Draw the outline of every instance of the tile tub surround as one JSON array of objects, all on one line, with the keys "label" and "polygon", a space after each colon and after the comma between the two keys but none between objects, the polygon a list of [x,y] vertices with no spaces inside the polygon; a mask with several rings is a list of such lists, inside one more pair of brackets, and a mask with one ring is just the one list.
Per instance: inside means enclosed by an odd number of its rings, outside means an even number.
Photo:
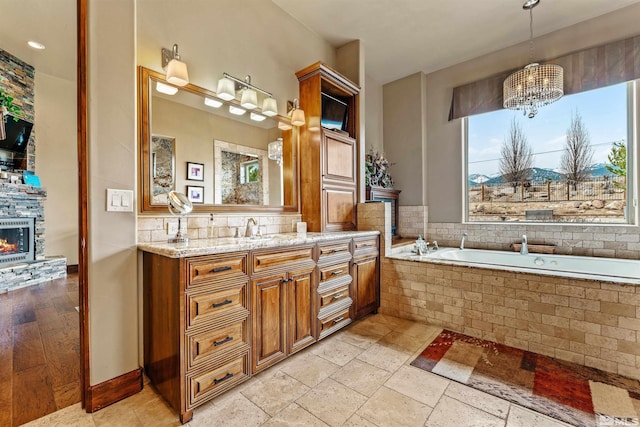
[{"label": "tile tub surround", "polygon": [[465,247],[481,249],[510,250],[511,243],[519,243],[523,234],[527,235],[529,243],[540,243],[556,245],[556,254],[635,259],[640,259],[640,227],[628,225],[596,225],[574,224],[570,225],[552,224],[523,224],[471,223],[428,223],[427,237],[429,241],[437,240],[441,246],[455,247],[459,246],[462,233],[466,232],[469,236],[465,242]]},{"label": "tile tub surround", "polygon": [[[254,218],[259,226],[266,226],[266,234],[288,233],[295,232],[295,223],[301,221],[301,214],[256,214],[226,215],[217,213],[213,215],[214,221],[213,227],[211,227],[210,214],[189,214],[183,222],[183,234],[186,223],[186,235],[191,239],[198,239],[230,237],[234,237],[237,228],[240,235],[244,236],[248,218]],[[178,217],[168,215],[138,215],[138,243],[165,242],[173,235],[167,234],[167,224],[173,224],[177,226]]]},{"label": "tile tub surround", "polygon": [[382,258],[380,313],[442,326],[461,333],[634,378],[640,379],[640,286],[634,285],[504,271],[482,268]]},{"label": "tile tub surround", "polygon": [[416,206],[404,206],[400,205],[398,215],[398,225],[397,234],[402,237],[416,237],[419,235],[425,236],[427,234],[428,220],[428,207],[420,205]]}]

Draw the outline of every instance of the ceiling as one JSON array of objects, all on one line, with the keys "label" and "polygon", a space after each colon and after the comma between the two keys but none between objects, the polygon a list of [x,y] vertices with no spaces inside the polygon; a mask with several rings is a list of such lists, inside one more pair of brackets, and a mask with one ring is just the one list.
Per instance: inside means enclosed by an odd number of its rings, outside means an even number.
[{"label": "ceiling", "polygon": [[[336,48],[354,40],[361,40],[364,46],[366,74],[383,84],[420,71],[428,73],[514,45],[529,39],[529,12],[522,9],[523,0],[327,0],[271,0],[304,25],[321,36]],[[640,0],[543,0],[533,11],[534,37],[548,33],[613,11],[640,2]]]},{"label": "ceiling", "polygon": [[[40,72],[68,80],[75,80],[76,72],[76,0],[0,0],[0,48],[8,52],[35,67],[36,73]],[[34,40],[44,44],[47,48],[41,51],[30,48],[27,44],[27,40]]]}]

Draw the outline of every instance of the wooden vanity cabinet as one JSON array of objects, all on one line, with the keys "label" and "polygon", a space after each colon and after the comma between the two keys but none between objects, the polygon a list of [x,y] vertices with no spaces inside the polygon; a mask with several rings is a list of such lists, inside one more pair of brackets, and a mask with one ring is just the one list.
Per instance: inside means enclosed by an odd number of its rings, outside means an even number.
[{"label": "wooden vanity cabinet", "polygon": [[147,252],[143,252],[144,332],[144,370],[157,390],[178,413],[183,424],[191,419],[193,409],[248,379],[251,375],[273,365],[349,324],[354,320],[378,309],[379,302],[378,236],[355,237],[351,237],[294,246],[181,258],[172,258]]},{"label": "wooden vanity cabinet", "polygon": [[159,392],[179,414],[181,422],[185,423],[191,419],[194,408],[251,377],[249,315],[250,299],[249,278],[247,274],[247,252],[176,259],[146,252],[143,255],[144,329],[144,362],[145,372]]},{"label": "wooden vanity cabinet", "polygon": [[252,363],[253,373],[258,372],[315,342],[314,297],[316,291],[315,280],[315,263],[313,259],[313,244],[291,250],[262,250],[254,252],[252,258],[253,274],[251,284],[253,295],[253,320]]},{"label": "wooden vanity cabinet", "polygon": [[[355,230],[357,225],[355,208],[357,203],[358,187],[358,171],[357,167],[359,136],[359,120],[358,111],[360,87],[326,65],[318,62],[296,73],[299,81],[300,107],[309,118],[306,124],[300,127],[300,165],[302,172],[301,176],[300,194],[302,219],[307,222],[307,230],[319,232]],[[337,99],[347,106],[346,123],[343,130],[333,130],[322,127],[323,93]]]},{"label": "wooden vanity cabinet", "polygon": [[353,302],[352,295],[352,277],[350,267],[352,257],[351,252],[351,239],[337,241],[323,242],[318,245],[318,259],[319,281],[316,300],[317,307],[318,339],[322,339],[352,322],[351,307]]},{"label": "wooden vanity cabinet", "polygon": [[353,243],[353,260],[352,267],[354,303],[354,318],[358,319],[372,312],[376,312],[380,305],[379,272],[379,263],[378,236],[354,238]]}]

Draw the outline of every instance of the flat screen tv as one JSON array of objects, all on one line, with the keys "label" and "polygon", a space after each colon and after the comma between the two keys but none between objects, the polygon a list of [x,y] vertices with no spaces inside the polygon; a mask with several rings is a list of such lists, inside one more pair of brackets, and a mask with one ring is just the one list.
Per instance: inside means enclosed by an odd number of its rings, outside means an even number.
[{"label": "flat screen tv", "polygon": [[6,136],[5,140],[0,140],[0,149],[17,153],[22,154],[26,152],[33,124],[27,121],[20,119],[16,119],[11,116],[6,116],[5,128]]},{"label": "flat screen tv", "polygon": [[343,101],[325,93],[322,93],[322,105],[321,126],[328,129],[344,131],[347,131],[348,109],[348,105]]}]

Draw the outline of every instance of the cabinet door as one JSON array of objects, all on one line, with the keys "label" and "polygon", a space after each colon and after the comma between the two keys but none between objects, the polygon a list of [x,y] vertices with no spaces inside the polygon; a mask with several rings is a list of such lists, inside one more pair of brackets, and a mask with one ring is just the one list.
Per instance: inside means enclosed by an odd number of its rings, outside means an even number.
[{"label": "cabinet door", "polygon": [[287,281],[284,274],[252,279],[253,303],[253,336],[252,340],[253,348],[253,371],[256,372],[269,366],[286,357],[286,289]]},{"label": "cabinet door", "polygon": [[357,195],[355,187],[343,187],[325,186],[323,193],[324,200],[323,205],[323,213],[324,231],[335,231],[356,230],[356,215],[355,208]]},{"label": "cabinet door", "polygon": [[379,307],[379,289],[378,260],[377,256],[354,261],[355,297],[355,315],[356,319],[374,311]]},{"label": "cabinet door", "polygon": [[315,342],[315,326],[313,304],[314,289],[312,275],[312,270],[289,273],[287,301],[288,307],[288,348],[289,354],[296,352]]},{"label": "cabinet door", "polygon": [[339,133],[326,130],[323,130],[323,180],[335,180],[355,184],[357,179],[355,177],[356,173],[355,161],[356,157],[356,147],[355,140],[347,135],[343,135]]}]

